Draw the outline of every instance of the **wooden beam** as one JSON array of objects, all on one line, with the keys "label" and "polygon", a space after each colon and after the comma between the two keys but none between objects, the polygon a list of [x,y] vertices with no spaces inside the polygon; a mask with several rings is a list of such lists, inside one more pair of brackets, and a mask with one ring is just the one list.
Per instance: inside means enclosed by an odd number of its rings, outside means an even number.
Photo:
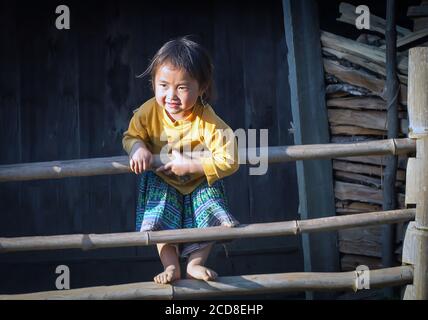
[{"label": "wooden beam", "polygon": [[[66,290],[60,290],[25,294],[9,295],[0,295],[0,300],[111,300],[134,299],[164,300],[221,297],[233,295],[245,295],[286,292],[301,292],[306,290],[315,291],[351,291],[356,292],[358,289],[359,279],[356,271],[329,273],[305,272],[270,274],[246,275],[239,276],[219,277],[216,281],[180,280],[176,281],[172,284],[160,285],[149,282],[134,283],[119,285],[94,287]],[[412,282],[413,276],[412,268],[408,266],[402,266],[386,269],[370,270],[370,288],[408,284]]]},{"label": "wooden beam", "polygon": [[157,231],[104,234],[83,234],[5,238],[0,238],[0,253],[22,251],[69,249],[76,249],[91,250],[103,248],[139,246],[146,246],[161,243],[180,243],[202,241],[212,241],[234,239],[279,236],[286,236],[309,233],[330,231],[345,228],[349,228],[400,222],[414,219],[415,209],[406,209],[383,212],[370,212],[365,214],[336,216],[313,219],[244,225],[234,228],[218,227],[183,229]]}]

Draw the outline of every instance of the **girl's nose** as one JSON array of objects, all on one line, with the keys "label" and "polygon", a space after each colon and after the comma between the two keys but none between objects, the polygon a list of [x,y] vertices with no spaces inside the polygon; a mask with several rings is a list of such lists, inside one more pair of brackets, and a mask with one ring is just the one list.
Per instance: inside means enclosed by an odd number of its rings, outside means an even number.
[{"label": "girl's nose", "polygon": [[173,100],[172,99],[176,98],[176,93],[174,89],[170,89],[169,91],[168,89],[167,95],[167,99]]}]

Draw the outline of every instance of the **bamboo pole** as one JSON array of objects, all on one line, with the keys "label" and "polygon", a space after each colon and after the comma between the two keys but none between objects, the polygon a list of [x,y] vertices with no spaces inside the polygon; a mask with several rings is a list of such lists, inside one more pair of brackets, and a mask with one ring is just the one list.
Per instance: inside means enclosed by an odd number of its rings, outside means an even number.
[{"label": "bamboo pole", "polygon": [[414,267],[415,273],[414,282],[415,298],[419,300],[428,300],[428,47],[419,47],[410,49],[409,54],[409,137],[416,139],[417,148],[416,159],[419,162],[417,175],[419,184],[416,200],[416,220],[415,227],[417,231],[416,235],[418,244],[415,249],[415,263]]},{"label": "bamboo pole", "polygon": [[414,219],[416,209],[371,212],[354,215],[346,215],[304,220],[243,225],[234,228],[218,227],[183,229],[157,231],[102,234],[84,234],[4,238],[0,238],[0,253],[23,251],[68,249],[77,249],[90,250],[102,248],[138,246],[146,246],[161,243],[178,243],[202,241],[212,241],[247,238],[296,235],[303,233],[321,232],[342,229],[377,225],[388,223],[396,223]]},{"label": "bamboo pole", "polygon": [[[397,68],[396,45],[397,39],[395,9],[395,0],[387,0],[385,40],[386,38],[386,89],[387,111],[387,135],[389,139],[398,138],[398,128],[399,124],[398,115],[398,99],[400,95],[400,88],[397,77],[396,66]],[[383,186],[383,201],[382,206],[383,210],[392,210],[397,208],[396,197],[396,176],[398,160],[396,155],[389,155],[386,158]],[[382,263],[383,267],[390,267],[395,265],[394,257],[395,231],[394,226],[385,224],[382,228]],[[392,288],[386,288],[384,292],[386,297],[392,298],[393,294]],[[408,97],[401,97],[405,99]]]},{"label": "bamboo pole", "polygon": [[[327,159],[337,157],[367,156],[370,155],[390,155],[403,154],[414,152],[416,147],[415,142],[411,139],[389,139],[383,140],[365,142],[351,143],[301,145],[258,148],[239,149],[239,163],[257,163],[260,161],[266,161],[270,163],[277,163],[289,161],[321,159]],[[115,157],[97,158],[61,161],[26,163],[20,164],[0,165],[0,182],[15,181],[24,181],[42,179],[56,179],[68,177],[87,176],[130,173],[128,156],[117,156]],[[158,167],[162,164],[159,155],[154,155],[154,162],[153,167]]]},{"label": "bamboo pole", "polygon": [[[215,281],[181,280],[176,281],[172,284],[157,285],[152,282],[144,282],[119,285],[83,288],[79,289],[61,290],[24,294],[10,295],[0,295],[0,300],[102,300],[137,299],[164,300],[202,298],[233,295],[247,295],[269,293],[315,291],[357,291],[359,278],[356,271],[349,272],[323,273],[307,272],[251,275],[220,277]],[[370,288],[401,285],[412,283],[413,275],[412,266],[401,266],[392,268],[373,270],[369,271],[369,282]]]}]

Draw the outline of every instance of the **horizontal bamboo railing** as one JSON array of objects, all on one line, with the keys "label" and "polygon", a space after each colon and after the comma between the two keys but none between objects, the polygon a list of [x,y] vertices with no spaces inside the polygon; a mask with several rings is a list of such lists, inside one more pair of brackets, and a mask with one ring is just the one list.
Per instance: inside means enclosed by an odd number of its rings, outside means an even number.
[{"label": "horizontal bamboo railing", "polygon": [[[179,243],[201,241],[227,240],[248,237],[282,236],[334,230],[408,221],[415,218],[415,209],[398,210],[364,213],[356,215],[325,217],[317,219],[244,225],[233,228],[217,227],[198,229],[185,229],[145,232],[135,232],[111,234],[82,234],[51,236],[0,238],[0,253],[23,251],[66,249],[79,248],[85,250],[114,247],[145,246],[160,243]],[[243,294],[271,293],[288,291],[347,290],[356,290],[357,276],[356,272],[345,272],[341,273],[294,273],[221,277],[214,282],[206,282],[194,280],[180,280],[171,285],[159,285],[149,282],[121,285],[15,295],[1,295],[0,299],[175,299]],[[415,142],[411,139],[391,139],[385,140],[356,143],[270,147],[258,150],[240,149],[240,164],[244,156],[251,164],[260,161],[277,162],[371,155],[405,154],[416,151]],[[127,156],[9,165],[0,166],[0,182],[42,179],[54,179],[68,177],[126,173],[130,172]],[[375,270],[370,271],[370,287],[387,286],[413,283],[413,268],[409,266],[392,268]],[[156,169],[161,163],[159,156],[155,155],[153,165]]]},{"label": "horizontal bamboo railing", "polygon": [[[343,143],[304,145],[270,147],[262,148],[249,148],[239,149],[239,153],[240,163],[257,163],[257,161],[266,161],[273,163],[301,160],[326,159],[336,157],[346,157],[372,155],[393,155],[410,153],[416,150],[415,140],[404,138],[402,139],[388,139],[375,141],[352,143]],[[23,181],[41,179],[56,179],[68,177],[89,176],[111,174],[119,174],[131,172],[129,165],[129,161],[127,156],[112,157],[85,159],[61,161],[41,162],[28,163],[5,165],[0,165],[0,182],[15,181]],[[154,155],[154,168],[159,167],[161,163],[159,155]]]},{"label": "horizontal bamboo railing", "polygon": [[104,234],[82,234],[47,236],[39,236],[4,238],[0,238],[0,253],[19,251],[51,250],[60,249],[77,249],[90,250],[102,248],[137,246],[146,246],[161,243],[179,243],[201,241],[208,241],[238,239],[248,237],[262,237],[295,235],[305,233],[328,231],[342,229],[394,223],[412,220],[415,216],[415,209],[396,210],[373,212],[354,215],[335,216],[322,218],[281,222],[265,223],[244,225],[233,228],[223,227],[212,227],[200,229],[181,229],[157,231]]},{"label": "horizontal bamboo railing", "polygon": [[[80,300],[105,300],[136,299],[165,300],[180,299],[203,298],[223,296],[287,292],[320,291],[358,291],[358,277],[355,271],[348,272],[326,273],[303,272],[295,273],[268,274],[220,277],[213,281],[208,282],[188,279],[175,281],[171,284],[160,285],[153,282],[145,282],[108,286],[93,287],[77,289],[51,291],[25,294],[7,295],[0,295],[0,300],[60,300]],[[413,269],[410,265],[369,271],[370,281],[370,288],[411,284],[413,280]]]}]

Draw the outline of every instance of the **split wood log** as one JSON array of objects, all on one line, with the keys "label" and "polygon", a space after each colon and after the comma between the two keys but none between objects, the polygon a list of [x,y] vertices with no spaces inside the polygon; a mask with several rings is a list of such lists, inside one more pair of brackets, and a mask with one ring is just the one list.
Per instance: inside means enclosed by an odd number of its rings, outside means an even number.
[{"label": "split wood log", "polygon": [[[384,67],[380,65],[355,55],[339,51],[331,48],[323,47],[322,50],[323,52],[334,56],[339,59],[346,60],[352,63],[367,69],[380,75],[386,77],[386,71]],[[408,77],[404,75],[398,74],[399,79],[402,84],[407,86]]]},{"label": "split wood log", "polygon": [[[342,81],[354,85],[365,88],[382,98],[385,99],[385,80],[379,79],[365,72],[344,66],[337,62],[323,58],[325,72],[329,73],[333,75]],[[399,98],[401,103],[407,105],[407,87],[401,84],[400,89],[400,94]]]},{"label": "split wood log", "polygon": [[349,95],[358,96],[365,96],[370,94],[370,91],[364,88],[351,85],[352,84],[340,83],[336,83],[334,84],[328,84],[326,87],[326,95],[330,98],[345,97]]},{"label": "split wood log", "polygon": [[[328,119],[332,126],[350,126],[348,133],[342,128],[336,128],[330,132],[334,135],[341,134],[351,135],[352,134],[385,136],[387,128],[387,113],[384,111],[373,111],[371,110],[367,111],[347,109],[328,108]],[[403,111],[399,115],[399,131],[403,136],[408,130],[408,120],[400,117],[407,116]],[[358,129],[361,127],[368,129],[374,129],[372,130],[368,130]]]},{"label": "split wood log", "polygon": [[[386,162],[384,157],[369,156],[365,157],[360,157],[356,156],[358,157],[340,157],[332,159],[334,160],[338,160],[354,162],[359,163],[371,164],[380,166],[384,166]],[[408,157],[406,156],[399,156],[398,159],[398,167],[399,169],[403,169],[405,170],[407,166]]]},{"label": "split wood log", "polygon": [[360,202],[343,201],[339,200],[340,201],[336,201],[336,213],[342,213],[342,214],[346,212],[351,213],[373,212],[382,210],[382,207],[379,205]]},{"label": "split wood log", "polygon": [[[269,293],[315,291],[357,291],[359,282],[358,274],[354,271],[349,272],[327,273],[303,272],[293,273],[247,275],[223,277],[218,277],[216,281],[182,280],[175,281],[173,284],[159,285],[152,282],[145,282],[108,286],[94,287],[66,290],[59,290],[25,294],[9,295],[0,295],[0,300],[71,300],[103,300],[136,299],[164,300],[202,298],[235,295],[245,295]],[[370,270],[370,288],[403,285],[413,282],[413,269],[408,266],[401,266],[386,269]]]},{"label": "split wood log", "polygon": [[381,180],[382,179],[369,176],[344,171],[336,170],[334,172],[334,177],[341,181],[355,183],[367,185],[371,187],[374,187],[378,189],[381,189],[382,185]]},{"label": "split wood log", "polygon": [[382,111],[363,111],[344,109],[328,109],[328,119],[330,123],[337,125],[357,125],[364,128],[380,130],[386,130],[386,112]]},{"label": "split wood log", "polygon": [[326,103],[327,107],[336,107],[357,110],[371,110],[386,111],[386,103],[383,99],[375,97],[346,97],[344,98],[337,98],[327,99]]},{"label": "split wood log", "polygon": [[367,266],[370,270],[379,269],[383,267],[382,264],[381,259],[380,259],[376,257],[371,257],[362,255],[348,254],[344,254],[341,258],[341,270],[344,271],[349,271],[356,270],[357,267],[363,265]]},{"label": "split wood log", "polygon": [[[372,227],[370,228],[358,228],[343,230],[339,230],[338,236],[339,240],[339,251],[344,254],[348,254],[364,256],[382,258],[382,227]],[[396,249],[394,254],[401,255],[402,245],[397,245]]]},{"label": "split wood log", "polygon": [[85,250],[90,250],[102,248],[138,246],[146,246],[161,243],[181,243],[201,241],[211,241],[259,237],[288,236],[311,232],[323,232],[341,229],[400,222],[410,220],[414,218],[415,209],[405,209],[385,212],[376,212],[362,213],[357,215],[337,216],[313,219],[245,225],[239,226],[235,228],[221,227],[195,228],[170,230],[139,232],[131,232],[111,234],[84,234],[4,238],[0,238],[0,252],[50,250],[79,248]]},{"label": "split wood log", "polygon": [[[350,24],[354,26],[359,15],[356,12],[356,7],[346,2],[342,2],[339,7],[339,9],[341,16],[335,20]],[[385,35],[386,25],[386,20],[370,13],[370,30],[380,33]],[[397,32],[397,36],[400,37],[410,34],[411,30],[400,26],[396,26]]]},{"label": "split wood log", "polygon": [[365,135],[380,136],[384,136],[385,134],[385,130],[380,130],[365,128],[360,127],[356,126],[342,125],[334,125],[330,126],[330,133],[333,135]]},{"label": "split wood log", "polygon": [[[333,169],[343,171],[361,174],[380,176],[384,174],[382,166],[377,166],[365,164],[361,164],[357,163],[338,160],[333,160]],[[406,175],[406,171],[402,170],[397,170],[396,177],[397,181],[405,181]]]},{"label": "split wood log", "polygon": [[351,136],[337,135],[333,135],[330,140],[331,140],[332,143],[360,143],[366,141],[375,141],[378,139],[377,138],[370,136]]},{"label": "split wood log", "polygon": [[[357,184],[338,181],[335,181],[334,188],[335,197],[340,200],[351,200],[363,202],[379,204],[381,205],[383,201],[382,191],[366,186]],[[404,194],[399,193],[397,196],[397,203],[400,208],[404,208]]]},{"label": "split wood log", "polygon": [[380,227],[358,228],[354,228],[346,230],[338,230],[339,250],[342,253],[353,254],[376,257],[382,257],[382,247],[381,232],[382,228]]},{"label": "split wood log", "polygon": [[[371,62],[377,64],[382,67],[386,70],[386,57],[385,50],[380,48],[364,44],[335,34],[324,31],[321,31],[321,39],[322,47],[324,47],[332,49],[359,57],[363,59]],[[408,75],[408,59],[406,55],[397,55],[397,68],[400,73],[404,75]]]}]

